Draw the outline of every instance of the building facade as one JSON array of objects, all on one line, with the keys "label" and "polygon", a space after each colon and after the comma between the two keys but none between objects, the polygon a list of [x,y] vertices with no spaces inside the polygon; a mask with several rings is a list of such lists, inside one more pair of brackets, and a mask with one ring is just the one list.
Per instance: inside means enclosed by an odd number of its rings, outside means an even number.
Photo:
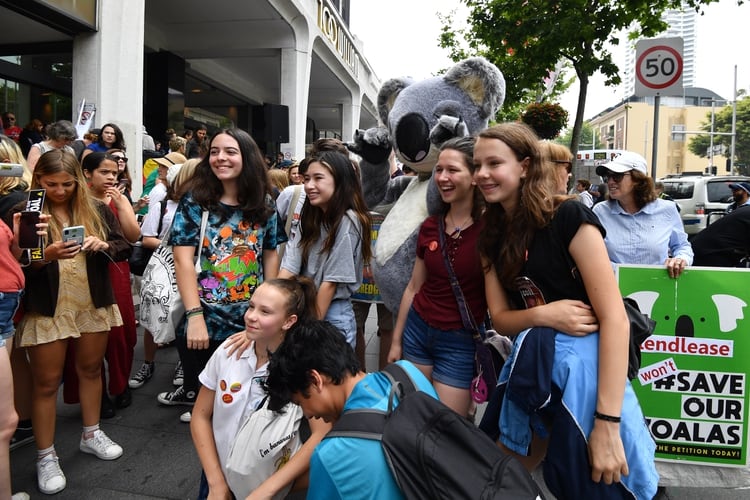
[{"label": "building facade", "polygon": [[[685,88],[685,97],[676,97],[662,96],[659,108],[657,138],[656,178],[684,172],[707,171],[709,159],[693,155],[688,148],[688,142],[701,127],[703,123],[709,122],[713,102],[720,101],[724,103],[721,97],[710,91],[698,88]],[[654,164],[652,156],[654,112],[654,98],[633,98],[603,111],[589,121],[605,148],[634,151],[646,158],[650,166]],[[726,157],[716,153],[712,160],[719,174],[724,173]]]},{"label": "building facade", "polygon": [[158,141],[168,127],[178,131],[204,123],[210,131],[231,125],[250,131],[265,152],[284,152],[288,157],[303,158],[307,144],[322,136],[350,139],[357,128],[369,128],[377,123],[376,99],[380,83],[361,50],[361,45],[348,29],[349,0],[160,0],[156,1],[134,0],[0,0],[0,14],[4,27],[0,35],[0,106],[15,113],[22,125],[37,117],[46,123],[59,119],[75,120],[81,102],[95,105],[94,127],[113,121],[123,129],[130,157],[141,158],[141,133],[143,125]]}]

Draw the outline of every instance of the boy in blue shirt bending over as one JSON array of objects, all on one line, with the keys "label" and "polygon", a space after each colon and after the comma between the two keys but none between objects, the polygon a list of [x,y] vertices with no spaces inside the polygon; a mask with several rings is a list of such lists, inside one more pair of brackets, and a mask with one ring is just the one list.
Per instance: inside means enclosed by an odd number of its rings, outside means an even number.
[{"label": "boy in blue shirt bending over", "polygon": [[[277,409],[292,401],[302,407],[306,417],[322,418],[327,422],[335,422],[343,412],[355,409],[370,409],[387,410],[391,384],[388,378],[380,373],[367,374],[361,370],[354,351],[339,330],[324,321],[313,321],[300,325],[290,332],[271,358],[266,384],[270,399],[269,408]],[[308,499],[404,499],[388,466],[379,441],[345,437],[332,437],[322,441],[313,452],[310,465]],[[400,361],[420,390],[438,398],[431,384],[416,367],[407,362]]]}]

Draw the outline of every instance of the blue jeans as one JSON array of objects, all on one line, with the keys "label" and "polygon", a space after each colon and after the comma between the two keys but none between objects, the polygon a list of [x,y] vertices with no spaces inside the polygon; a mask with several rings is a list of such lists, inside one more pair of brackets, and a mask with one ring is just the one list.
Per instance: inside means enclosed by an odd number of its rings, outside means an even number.
[{"label": "blue jeans", "polygon": [[426,323],[412,307],[409,311],[402,339],[402,352],[403,358],[414,363],[433,367],[432,379],[449,386],[464,389],[469,389],[474,375],[474,365],[475,347],[472,335],[462,329],[456,330],[443,330],[432,327]]},{"label": "blue jeans", "polygon": [[23,289],[16,292],[0,292],[0,338],[3,347],[5,344],[5,340],[12,338],[15,332],[15,328],[13,320],[20,304],[23,293]]}]

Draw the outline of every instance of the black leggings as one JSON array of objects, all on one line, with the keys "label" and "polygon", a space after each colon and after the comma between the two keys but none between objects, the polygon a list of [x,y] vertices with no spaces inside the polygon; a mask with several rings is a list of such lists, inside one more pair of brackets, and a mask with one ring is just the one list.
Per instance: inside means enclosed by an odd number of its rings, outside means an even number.
[{"label": "black leggings", "polygon": [[198,377],[200,373],[205,367],[212,354],[223,342],[223,340],[217,340],[209,339],[209,344],[207,349],[187,349],[186,335],[178,335],[176,338],[176,344],[184,373],[184,382],[183,387],[186,392],[193,391],[197,394],[200,387],[200,383]]}]

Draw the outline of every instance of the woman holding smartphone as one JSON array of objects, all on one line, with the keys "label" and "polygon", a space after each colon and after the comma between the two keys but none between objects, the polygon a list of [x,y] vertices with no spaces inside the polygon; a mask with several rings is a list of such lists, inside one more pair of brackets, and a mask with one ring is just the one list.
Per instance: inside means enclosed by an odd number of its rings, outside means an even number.
[{"label": "woman holding smartphone", "polygon": [[[25,271],[27,293],[24,298],[25,315],[18,328],[21,347],[27,347],[33,376],[32,409],[34,434],[37,447],[37,475],[40,492],[53,495],[66,487],[66,479],[61,469],[54,445],[57,393],[62,377],[68,345],[72,344],[75,351],[83,427],[79,448],[104,460],[114,460],[122,455],[123,450],[99,428],[99,415],[102,392],[101,369],[110,328],[123,324],[110,281],[109,262],[126,258],[130,249],[111,210],[90,196],[80,167],[73,153],[56,150],[41,155],[34,172],[31,189],[46,189],[42,213],[50,215],[48,233],[44,248],[44,261],[33,262]],[[83,226],[84,235],[83,244],[62,239],[65,228]]]},{"label": "woman holding smartphone", "polygon": [[[128,385],[128,379],[133,360],[137,336],[135,318],[135,311],[130,283],[130,269],[127,258],[109,262],[110,277],[118,308],[124,325],[115,327],[110,330],[105,357],[108,365],[109,381],[109,394],[114,397],[114,403],[109,399],[104,371],[102,371],[103,391],[100,417],[105,419],[115,417],[116,408],[124,408],[130,405],[132,398]],[[116,182],[118,166],[115,158],[100,152],[89,154],[80,164],[90,190],[89,194],[97,200],[109,206],[119,223],[125,238],[132,244],[140,238],[140,228],[130,203],[117,186]],[[78,403],[78,379],[75,368],[75,352],[70,345],[65,370],[64,401],[69,404]]]}]

